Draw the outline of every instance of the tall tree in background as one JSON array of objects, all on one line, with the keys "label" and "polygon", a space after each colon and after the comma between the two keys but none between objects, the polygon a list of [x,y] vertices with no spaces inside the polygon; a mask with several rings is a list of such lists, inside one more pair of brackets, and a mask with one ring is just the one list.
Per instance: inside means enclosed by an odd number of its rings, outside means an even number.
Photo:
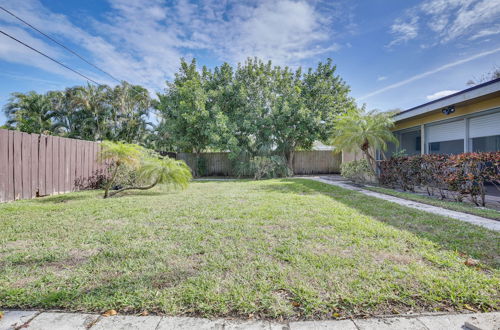
[{"label": "tall tree in background", "polygon": [[198,159],[201,152],[206,151],[220,140],[218,127],[225,124],[226,119],[218,107],[212,107],[208,106],[208,95],[205,84],[210,75],[208,71],[204,69],[204,75],[197,71],[196,61],[193,59],[190,64],[182,59],[180,70],[177,74],[173,82],[168,84],[165,94],[158,94],[159,102],[157,102],[157,107],[164,119],[162,125],[166,125],[166,128],[175,142],[178,151],[194,152]]},{"label": "tall tree in background", "polygon": [[349,88],[341,78],[335,74],[336,68],[330,59],[325,63],[319,63],[316,70],[309,69],[304,76],[300,68],[293,73],[288,68],[282,69],[278,67],[276,71],[276,103],[273,107],[273,128],[276,146],[278,151],[282,152],[287,161],[289,168],[293,169],[294,154],[297,149],[311,149],[315,141],[326,141],[334,128],[333,124],[337,116],[347,112],[355,107],[355,102],[349,95]]},{"label": "tall tree in background", "polygon": [[6,127],[20,130],[29,133],[38,133],[38,134],[50,132],[52,125],[51,119],[53,115],[51,104],[48,97],[32,91],[25,94],[21,93],[13,93],[7,104],[4,106],[4,112],[7,118]]},{"label": "tall tree in background", "polygon": [[82,130],[85,139],[94,140],[94,141],[108,138],[106,127],[112,119],[112,110],[109,103],[108,95],[110,88],[105,85],[101,85],[97,86],[89,84],[86,86],[82,86],[76,89],[75,98],[74,100],[77,106],[79,106],[86,115],[80,124],[82,125]]},{"label": "tall tree in background", "polygon": [[245,63],[239,64],[235,71],[233,86],[234,90],[232,103],[233,107],[230,111],[229,116],[230,120],[234,123],[232,134],[234,138],[234,144],[230,145],[230,149],[235,155],[242,154],[246,156],[253,156],[263,154],[267,154],[273,149],[272,108],[275,96],[274,91],[274,73],[271,61],[265,63],[257,58],[253,59],[249,58]]},{"label": "tall tree in background", "polygon": [[165,94],[159,94],[158,108],[161,112],[162,124],[157,128],[168,133],[177,150],[198,153],[208,150],[230,150],[232,159],[246,159],[258,156],[281,156],[285,158],[289,168],[292,169],[295,150],[300,149],[310,149],[315,141],[320,140],[325,141],[331,134],[335,117],[355,107],[355,102],[349,95],[349,88],[341,78],[335,73],[336,69],[331,60],[319,64],[315,70],[311,69],[304,75],[300,67],[294,71],[286,67],[273,66],[271,62],[264,62],[256,58],[250,58],[233,69],[229,64],[225,63],[211,71],[204,68],[199,73],[194,60],[189,64],[182,60],[180,70],[173,83],[167,83],[167,90]]},{"label": "tall tree in background", "polygon": [[51,91],[45,94],[38,94],[34,92],[24,93],[14,93],[4,110],[8,119],[7,127],[27,132],[51,134],[68,137],[95,141],[105,139],[115,141],[124,141],[130,143],[142,143],[152,130],[152,125],[149,121],[149,115],[151,111],[151,100],[147,90],[139,86],[134,86],[123,83],[112,88],[107,86],[79,86],[67,88],[63,91]]},{"label": "tall tree in background", "polygon": [[144,88],[140,86],[133,86],[125,82],[120,85],[115,86],[113,89],[109,90],[110,95],[108,96],[111,107],[111,129],[114,139],[124,141],[130,143],[135,143],[140,142],[141,138],[147,135],[148,131],[148,127],[152,127],[153,125],[148,118],[151,102],[148,91]]},{"label": "tall tree in background", "polygon": [[500,78],[500,67],[499,67],[495,65],[492,70],[484,74],[482,74],[479,78],[475,77],[471,79],[465,83],[469,86],[472,86],[490,81],[496,79]]}]

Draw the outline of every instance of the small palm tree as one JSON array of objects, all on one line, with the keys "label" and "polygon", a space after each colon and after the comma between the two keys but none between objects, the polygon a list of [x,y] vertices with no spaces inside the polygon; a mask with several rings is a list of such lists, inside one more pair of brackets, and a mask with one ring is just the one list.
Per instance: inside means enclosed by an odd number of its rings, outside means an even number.
[{"label": "small palm tree", "polygon": [[362,151],[370,163],[373,172],[376,176],[375,170],[377,163],[370,151],[377,149],[386,151],[388,142],[399,143],[391,130],[394,125],[393,117],[394,113],[390,112],[379,112],[375,111],[365,112],[364,109],[356,109],[338,117],[335,123],[335,131],[330,143],[340,150],[350,152]]},{"label": "small palm tree", "polygon": [[144,149],[138,145],[119,142],[105,141],[101,143],[100,161],[107,164],[111,170],[111,176],[107,182],[105,187],[104,198],[109,197],[109,190],[113,185],[120,167],[124,166],[128,166],[132,168],[139,168],[144,153]]},{"label": "small palm tree", "polygon": [[127,187],[114,191],[109,194],[110,197],[124,191],[133,189],[144,190],[150,189],[159,184],[170,184],[176,187],[185,188],[188,184],[192,177],[189,167],[182,161],[175,160],[170,158],[156,158],[150,157],[145,160],[138,171],[138,179],[146,185],[142,186],[133,186]]}]

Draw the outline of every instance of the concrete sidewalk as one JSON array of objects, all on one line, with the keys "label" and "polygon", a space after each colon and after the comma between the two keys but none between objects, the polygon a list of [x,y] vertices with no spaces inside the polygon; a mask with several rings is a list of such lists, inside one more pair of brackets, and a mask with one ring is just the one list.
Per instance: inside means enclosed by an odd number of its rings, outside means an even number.
[{"label": "concrete sidewalk", "polygon": [[456,219],[465,222],[484,227],[485,228],[496,231],[500,231],[500,221],[490,219],[465,213],[451,210],[427,204],[417,202],[401,198],[364,189],[351,185],[349,181],[335,177],[326,176],[324,177],[301,177],[304,178],[336,186],[346,189],[356,191],[368,196],[375,197],[391,202],[404,206],[439,215]]},{"label": "concrete sidewalk", "polygon": [[339,330],[441,330],[447,329],[500,330],[500,312],[490,313],[458,314],[435,314],[417,315],[402,317],[391,317],[364,319],[321,321],[286,322],[254,321],[216,319],[212,320],[200,318],[178,317],[144,316],[119,315],[106,317],[96,314],[29,311],[6,311],[0,322],[0,330],[15,329],[48,330],[96,329],[122,330],[126,329],[149,330],[192,329],[235,329],[300,330],[308,329]]}]

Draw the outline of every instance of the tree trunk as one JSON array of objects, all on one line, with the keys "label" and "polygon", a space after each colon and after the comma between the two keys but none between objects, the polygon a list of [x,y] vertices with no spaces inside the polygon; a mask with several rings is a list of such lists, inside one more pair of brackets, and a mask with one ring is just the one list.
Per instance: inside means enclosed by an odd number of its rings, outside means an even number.
[{"label": "tree trunk", "polygon": [[287,161],[287,165],[290,170],[292,171],[292,176],[295,172],[294,171],[294,165],[293,165],[295,153],[293,147],[292,149],[285,152],[285,157]]},{"label": "tree trunk", "polygon": [[111,187],[114,182],[118,171],[119,165],[120,164],[116,164],[115,168],[114,169],[113,173],[110,180],[108,182],[105,187],[105,191],[103,199],[109,197],[109,191]]},{"label": "tree trunk", "polygon": [[195,151],[195,165],[193,169],[193,175],[194,177],[198,177],[199,175],[200,156],[200,152],[196,150]]},{"label": "tree trunk", "polygon": [[361,147],[361,149],[367,158],[369,163],[371,164],[370,168],[372,169],[372,173],[377,181],[378,181],[378,178],[377,169],[380,170],[379,165],[377,162],[369,152],[370,146],[367,140]]},{"label": "tree trunk", "polygon": [[135,186],[127,187],[114,191],[112,191],[109,195],[109,197],[111,197],[117,194],[127,190],[147,190],[152,188],[158,184],[158,180],[155,180],[151,185],[145,186]]}]

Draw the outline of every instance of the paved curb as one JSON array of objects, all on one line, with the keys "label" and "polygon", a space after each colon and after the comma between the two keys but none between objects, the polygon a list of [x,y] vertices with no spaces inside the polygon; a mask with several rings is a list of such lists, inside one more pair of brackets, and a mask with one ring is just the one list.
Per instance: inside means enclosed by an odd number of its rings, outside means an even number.
[{"label": "paved curb", "polygon": [[154,330],[187,329],[209,329],[234,330],[238,329],[263,330],[302,330],[306,329],[355,330],[423,330],[463,329],[500,330],[500,312],[486,313],[456,314],[433,314],[363,319],[320,321],[279,322],[216,319],[212,320],[200,318],[179,317],[143,316],[121,315],[105,317],[97,314],[59,312],[14,311],[6,311],[4,316],[0,321],[0,330],[22,329],[41,330],[63,330],[80,329],[85,330],[90,329],[123,330],[127,329]]},{"label": "paved curb", "polygon": [[435,214],[452,218],[461,221],[466,222],[486,228],[495,231],[500,231],[500,221],[490,219],[478,216],[442,208],[435,206],[408,200],[405,199],[367,190],[350,185],[347,181],[334,181],[319,177],[304,177],[304,178],[343,188],[361,193],[368,196],[375,197],[391,202],[404,206],[423,211]]}]

